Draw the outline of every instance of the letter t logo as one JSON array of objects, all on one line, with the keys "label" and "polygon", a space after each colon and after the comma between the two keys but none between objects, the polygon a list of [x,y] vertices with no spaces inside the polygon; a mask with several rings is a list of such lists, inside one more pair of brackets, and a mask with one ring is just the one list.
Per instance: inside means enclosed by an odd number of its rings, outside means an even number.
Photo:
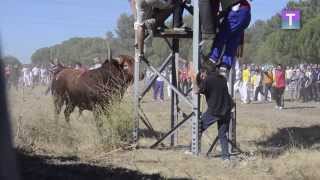
[{"label": "letter t logo", "polygon": [[286,13],[286,15],[289,19],[289,26],[292,26],[293,25],[292,21],[293,23],[293,17],[297,15],[293,13]]},{"label": "letter t logo", "polygon": [[283,29],[300,29],[300,18],[301,18],[300,14],[300,10],[297,9],[291,10],[286,9],[282,11],[281,18],[282,22],[281,27]]}]

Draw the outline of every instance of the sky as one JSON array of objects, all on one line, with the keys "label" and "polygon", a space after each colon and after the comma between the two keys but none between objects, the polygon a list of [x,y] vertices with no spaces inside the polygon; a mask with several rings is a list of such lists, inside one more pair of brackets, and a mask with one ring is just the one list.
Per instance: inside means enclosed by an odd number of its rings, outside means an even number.
[{"label": "sky", "polygon": [[[16,57],[24,63],[29,63],[31,56],[37,49],[54,45],[73,37],[103,37],[107,31],[114,31],[118,18],[121,13],[130,13],[130,9],[128,0],[42,0],[0,0],[0,31],[2,47],[2,51],[4,55],[12,55]],[[264,20],[268,19],[283,8],[289,0],[252,0],[252,14],[253,22],[259,19]]]}]

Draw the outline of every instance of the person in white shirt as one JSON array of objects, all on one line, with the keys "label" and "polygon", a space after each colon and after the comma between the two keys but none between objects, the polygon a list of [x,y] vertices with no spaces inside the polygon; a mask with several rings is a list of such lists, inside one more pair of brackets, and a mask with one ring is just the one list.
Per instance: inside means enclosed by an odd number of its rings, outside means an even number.
[{"label": "person in white shirt", "polygon": [[[167,93],[168,97],[171,97],[172,90],[171,89],[168,83],[167,85]],[[170,83],[172,83],[172,75],[171,71],[172,70],[168,71],[168,74]]]},{"label": "person in white shirt", "polygon": [[246,66],[248,65],[243,65],[242,74],[242,88],[241,92],[242,97],[241,98],[242,102],[246,104],[250,103],[250,93],[251,77],[251,69],[250,65]]},{"label": "person in white shirt", "polygon": [[[163,78],[159,76],[156,80],[154,89],[154,93],[153,96],[154,100],[157,100],[159,95],[160,97],[160,101],[163,102],[164,100],[164,80]],[[164,71],[160,74],[163,75],[164,77],[166,76],[166,72]]]},{"label": "person in white shirt", "polygon": [[28,87],[31,86],[31,81],[29,69],[25,64],[24,66],[21,71],[22,71],[23,81],[23,85],[24,87]]},{"label": "person in white shirt", "polygon": [[38,84],[40,79],[40,69],[36,66],[35,65],[32,69],[32,78],[33,86]]},{"label": "person in white shirt", "polygon": [[76,63],[75,65],[75,69],[78,70],[80,70],[82,68],[82,64],[80,63]]},{"label": "person in white shirt", "polygon": [[101,64],[99,63],[95,64],[94,64],[92,68],[89,69],[97,69],[101,67]]},{"label": "person in white shirt", "polygon": [[288,83],[288,80],[290,80],[293,74],[293,68],[291,67],[287,67],[286,72],[286,79]]},{"label": "person in white shirt", "polygon": [[40,68],[40,80],[41,84],[45,85],[46,84],[48,83],[47,79],[48,81],[47,76],[47,71],[45,67],[41,67],[43,68]]},{"label": "person in white shirt", "polygon": [[144,72],[146,72],[145,75],[146,73],[145,80],[145,85],[148,85],[153,75],[153,73],[148,69]]},{"label": "person in white shirt", "polygon": [[90,66],[89,70],[97,69],[101,67],[100,59],[101,58],[97,57],[95,58],[94,59],[94,63],[95,63],[91,68]]},{"label": "person in white shirt", "polygon": [[235,74],[234,89],[234,97],[235,97],[237,92],[239,92],[240,94],[240,96],[242,96],[241,93],[242,91],[241,90],[242,83],[241,78],[242,77],[241,74],[241,70],[240,65],[238,60],[236,60],[235,63]]}]

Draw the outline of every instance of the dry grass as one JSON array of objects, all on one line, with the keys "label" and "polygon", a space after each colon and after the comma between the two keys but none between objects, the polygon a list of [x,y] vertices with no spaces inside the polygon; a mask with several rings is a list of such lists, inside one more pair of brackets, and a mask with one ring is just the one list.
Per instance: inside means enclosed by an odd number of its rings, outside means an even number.
[{"label": "dry grass", "polygon": [[103,124],[102,130],[103,132],[103,142],[105,146],[109,146],[107,148],[111,150],[126,145],[132,140],[133,124],[133,107],[132,102],[130,98],[125,97],[121,102],[119,101],[115,101],[111,107],[109,111],[108,115],[102,116]]},{"label": "dry grass", "polygon": [[111,116],[102,115],[101,118],[103,125],[102,129],[103,137],[100,136],[97,130],[96,122],[91,112],[84,112],[80,117],[76,109],[71,117],[70,127],[66,122],[62,112],[58,121],[54,121],[54,114],[51,96],[44,96],[44,88],[37,88],[33,90],[27,89],[20,91],[16,91],[14,90],[10,92],[11,112],[12,116],[14,137],[17,147],[36,152],[42,152],[61,155],[84,156],[90,156],[95,154],[112,150],[127,142],[132,132],[132,126],[131,115],[132,108],[130,101],[116,102],[114,104],[110,109]]},{"label": "dry grass", "polygon": [[[57,123],[53,120],[53,109],[51,97],[43,95],[44,88],[38,88],[33,91],[29,90],[21,91],[12,91],[10,94],[11,108],[13,120],[16,146],[38,153],[53,155],[76,156],[83,161],[90,162],[105,167],[111,164],[115,166],[127,168],[145,173],[159,173],[167,178],[178,177],[183,177],[195,179],[238,179],[249,180],[254,179],[279,180],[285,179],[294,180],[298,179],[315,180],[320,179],[320,151],[320,128],[319,124],[320,110],[320,105],[316,103],[286,103],[287,109],[280,111],[274,110],[274,104],[262,104],[238,105],[238,143],[243,150],[252,153],[248,155],[241,155],[233,158],[232,163],[226,166],[218,157],[207,158],[203,156],[195,157],[184,154],[185,149],[174,149],[170,150],[150,149],[146,148],[129,151],[120,150],[109,154],[109,151],[123,145],[131,137],[132,121],[132,106],[129,101],[113,105],[111,118],[104,118],[104,142],[99,138],[93,117],[91,113],[85,112],[80,118],[75,111],[71,117],[71,128],[67,126],[62,115]],[[150,101],[148,97],[144,104],[145,110],[157,132],[162,134],[170,128],[169,115],[169,101],[162,103]],[[190,144],[190,123],[185,123],[179,132],[179,145],[186,145]],[[209,144],[216,133],[216,125],[208,130],[202,141],[203,152],[207,150]],[[149,145],[156,140],[145,134],[140,141],[140,145]],[[168,139],[165,144],[169,143]]]}]

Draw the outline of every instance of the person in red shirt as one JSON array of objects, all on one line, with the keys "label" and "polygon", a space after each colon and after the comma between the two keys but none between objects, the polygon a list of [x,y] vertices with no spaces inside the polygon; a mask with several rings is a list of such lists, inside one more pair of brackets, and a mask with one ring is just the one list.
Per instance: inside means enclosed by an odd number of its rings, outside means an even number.
[{"label": "person in red shirt", "polygon": [[188,72],[187,65],[183,65],[185,66],[180,70],[180,87],[182,91],[182,92],[186,94],[188,89]]},{"label": "person in red shirt", "polygon": [[275,70],[275,81],[274,88],[275,92],[274,93],[274,98],[276,102],[276,108],[282,110],[284,106],[284,103],[282,101],[283,95],[285,88],[286,84],[285,71],[282,65],[280,64],[278,64],[277,68]]}]

